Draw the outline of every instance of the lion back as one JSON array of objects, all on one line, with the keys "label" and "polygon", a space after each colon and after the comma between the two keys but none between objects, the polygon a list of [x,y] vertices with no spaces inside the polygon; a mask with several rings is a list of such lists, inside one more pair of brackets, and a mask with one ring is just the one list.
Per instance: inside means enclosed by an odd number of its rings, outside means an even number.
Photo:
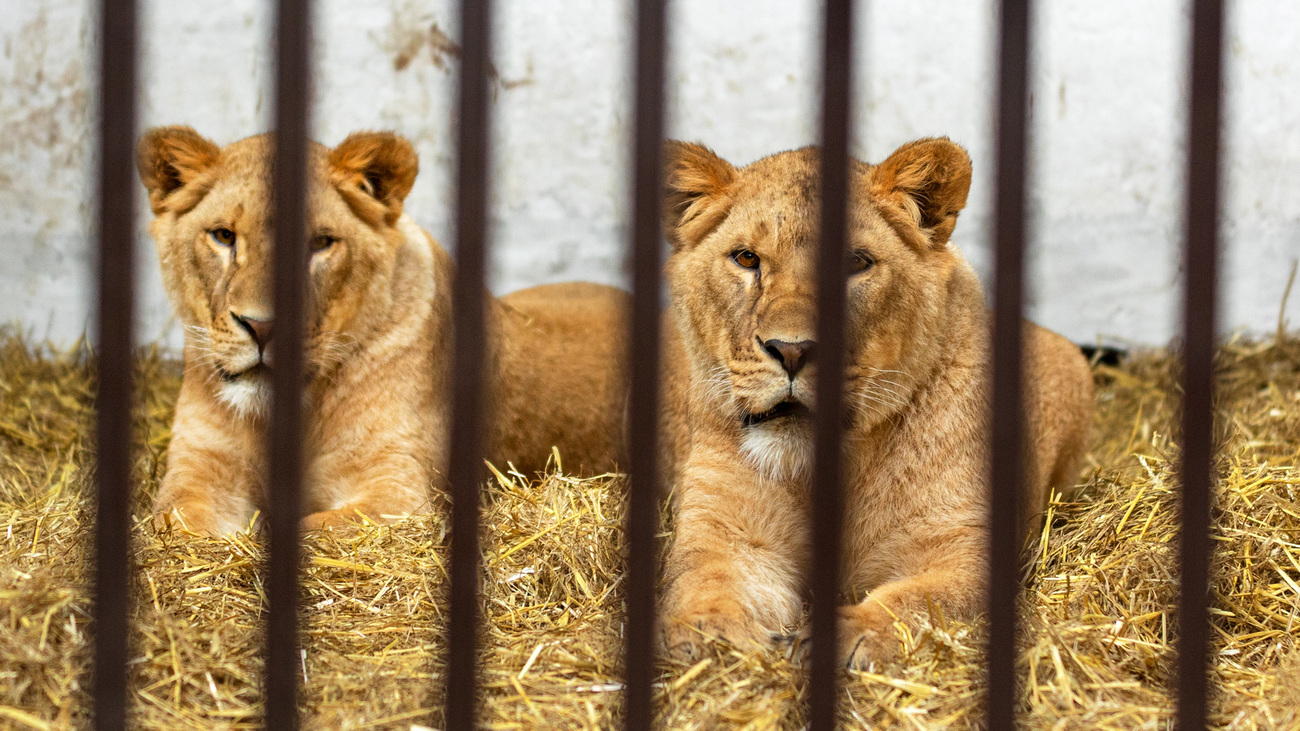
[{"label": "lion back", "polygon": [[1090,443],[1093,413],[1093,381],[1090,368],[1079,347],[1062,336],[1035,324],[1026,322],[1025,377],[1025,404],[1031,438],[1028,467],[1035,493],[1028,502],[1038,510],[1044,509],[1049,489],[1068,491],[1078,483],[1085,455]]}]

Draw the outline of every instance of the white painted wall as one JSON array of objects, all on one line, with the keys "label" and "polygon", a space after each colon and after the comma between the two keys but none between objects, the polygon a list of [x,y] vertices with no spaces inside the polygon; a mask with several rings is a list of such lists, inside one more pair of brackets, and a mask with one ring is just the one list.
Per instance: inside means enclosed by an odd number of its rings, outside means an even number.
[{"label": "white painted wall", "polygon": [[[1168,342],[1176,330],[1187,9],[1183,0],[1040,2],[1033,93],[1031,312],[1036,319],[1080,341]],[[630,123],[630,0],[503,0],[498,3],[493,280],[496,291],[570,278],[625,283],[626,154]],[[93,19],[89,0],[4,0],[0,25],[0,322],[18,320],[36,337],[67,343],[88,327],[92,257],[90,248],[94,82]],[[1231,4],[1225,172],[1226,326],[1262,332],[1274,328],[1290,264],[1300,252],[1300,4],[1239,0]],[[977,179],[955,240],[984,272],[988,261],[995,4],[990,0],[886,0],[869,3],[859,61],[856,155],[874,161],[915,136],[946,134],[969,147]],[[778,0],[679,0],[673,4],[669,131],[673,136],[706,142],[737,164],[815,141],[819,3]],[[453,94],[458,61],[437,40],[458,27],[451,0],[321,0],[318,5],[316,138],[331,145],[358,128],[393,128],[416,142],[424,170],[407,205],[417,220],[450,245]],[[144,125],[187,123],[222,143],[266,129],[269,115],[269,10],[265,0],[150,0],[145,4],[142,115]],[[158,278],[141,202],[141,337],[179,342]]]}]

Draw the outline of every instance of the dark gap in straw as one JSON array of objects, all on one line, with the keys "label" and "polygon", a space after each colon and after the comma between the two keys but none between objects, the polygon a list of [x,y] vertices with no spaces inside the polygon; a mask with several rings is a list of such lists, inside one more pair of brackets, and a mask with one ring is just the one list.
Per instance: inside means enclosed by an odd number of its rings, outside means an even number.
[{"label": "dark gap in straw", "polygon": [[298,639],[299,526],[304,460],[302,445],[304,354],[304,300],[307,270],[306,223],[307,142],[310,105],[310,0],[278,0],[276,17],[275,136],[273,165],[274,291],[273,317],[275,321],[274,366],[271,370],[272,410],[267,442],[268,464],[268,518],[270,549],[266,578],[268,606],[265,692],[265,726],[273,730],[298,728],[299,679],[302,665]]},{"label": "dark gap in straw", "polygon": [[126,728],[130,589],[131,423],[134,298],[134,221],[136,181],[134,175],[137,18],[135,0],[119,0],[100,4],[101,35],[98,224],[98,389],[96,397],[96,474],[98,502],[96,515],[94,611],[94,726],[102,731]]},{"label": "dark gap in straw", "polygon": [[834,729],[840,672],[837,630],[844,500],[842,483],[843,365],[845,360],[846,250],[848,234],[848,218],[852,98],[853,0],[828,0],[825,8],[823,74],[821,189],[822,200],[817,275],[817,352],[819,375],[816,386],[814,422],[815,456],[813,495],[813,553],[811,621],[812,637],[808,697],[808,720],[813,731]]},{"label": "dark gap in straw", "polygon": [[448,475],[451,494],[450,616],[447,633],[448,664],[445,690],[445,728],[456,730],[474,728],[477,705],[477,656],[479,584],[479,498],[486,472],[483,461],[485,328],[485,258],[489,187],[490,97],[488,88],[490,55],[491,3],[486,0],[466,0],[461,5],[462,65],[459,88],[456,238],[457,274],[454,285],[454,336],[451,449]]},{"label": "dark gap in straw", "polygon": [[1213,362],[1216,319],[1219,207],[1219,160],[1222,69],[1223,0],[1196,0],[1193,8],[1185,222],[1184,347],[1182,421],[1182,495],[1178,656],[1178,727],[1184,731],[1206,728],[1208,651],[1208,574],[1211,543],[1209,535],[1213,461]]},{"label": "dark gap in straw", "polygon": [[652,684],[655,666],[654,646],[659,478],[658,471],[658,415],[659,411],[661,218],[664,56],[665,52],[665,0],[639,0],[637,7],[635,130],[633,144],[631,256],[633,267],[633,311],[629,323],[630,406],[629,425],[629,479],[627,585],[624,665],[626,687],[625,728],[631,731],[648,731],[653,721]]},{"label": "dark gap in straw", "polygon": [[1022,403],[1022,334],[1027,116],[1027,75],[1029,40],[1029,0],[1004,0],[1001,10],[996,162],[995,219],[995,276],[994,289],[990,488],[989,625],[987,726],[992,729],[1013,729],[1017,685],[1015,667],[1017,627],[1017,597],[1020,587],[1019,559],[1022,546],[1019,494],[1023,483],[1024,423]]}]

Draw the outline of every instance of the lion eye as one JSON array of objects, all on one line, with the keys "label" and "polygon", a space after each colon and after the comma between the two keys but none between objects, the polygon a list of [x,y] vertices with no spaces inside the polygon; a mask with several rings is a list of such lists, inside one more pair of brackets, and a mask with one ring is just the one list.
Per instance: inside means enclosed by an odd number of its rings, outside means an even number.
[{"label": "lion eye", "polygon": [[755,269],[759,266],[760,260],[757,254],[747,249],[734,251],[731,255],[732,260],[740,266],[747,269]]},{"label": "lion eye", "polygon": [[872,268],[875,262],[873,258],[867,253],[862,251],[858,251],[853,254],[849,262],[849,268],[851,273],[855,274],[864,272]]},{"label": "lion eye", "polygon": [[223,246],[229,247],[234,245],[236,241],[236,234],[228,228],[223,227],[214,229],[209,232],[212,239],[217,243]]},{"label": "lion eye", "polygon": [[334,237],[325,235],[320,235],[312,238],[310,244],[310,251],[314,253],[324,250],[332,246],[338,240]]}]

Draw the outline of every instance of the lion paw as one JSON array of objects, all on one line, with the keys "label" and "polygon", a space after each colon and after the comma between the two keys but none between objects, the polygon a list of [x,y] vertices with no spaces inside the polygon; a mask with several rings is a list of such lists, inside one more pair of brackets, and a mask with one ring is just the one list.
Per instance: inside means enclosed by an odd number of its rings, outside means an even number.
[{"label": "lion paw", "polygon": [[186,532],[204,536],[215,536],[221,534],[210,509],[205,506],[186,507],[174,506],[170,508],[154,512],[151,518],[151,525],[157,533]]},{"label": "lion paw", "polygon": [[[840,649],[839,660],[845,668],[855,670],[867,670],[895,659],[900,653],[900,644],[892,628],[883,630],[866,629],[853,635],[846,634],[840,638]],[[840,630],[844,633],[845,627]]]},{"label": "lion paw", "polygon": [[757,649],[769,645],[769,633],[755,622],[741,613],[728,613],[703,611],[665,617],[664,623],[664,643],[670,657],[687,662],[695,662],[702,658],[711,646],[721,643],[745,650]]},{"label": "lion paw", "polygon": [[[900,651],[900,644],[893,627],[893,620],[887,613],[859,605],[840,607],[837,637],[838,648],[837,661],[841,667],[854,670],[870,670],[897,657]],[[810,625],[788,639],[794,658],[801,663],[808,663],[812,644],[812,630]]]},{"label": "lion paw", "polygon": [[336,510],[328,510],[310,514],[301,519],[299,523],[299,528],[301,532],[342,529],[354,527],[359,519],[355,513]]}]

